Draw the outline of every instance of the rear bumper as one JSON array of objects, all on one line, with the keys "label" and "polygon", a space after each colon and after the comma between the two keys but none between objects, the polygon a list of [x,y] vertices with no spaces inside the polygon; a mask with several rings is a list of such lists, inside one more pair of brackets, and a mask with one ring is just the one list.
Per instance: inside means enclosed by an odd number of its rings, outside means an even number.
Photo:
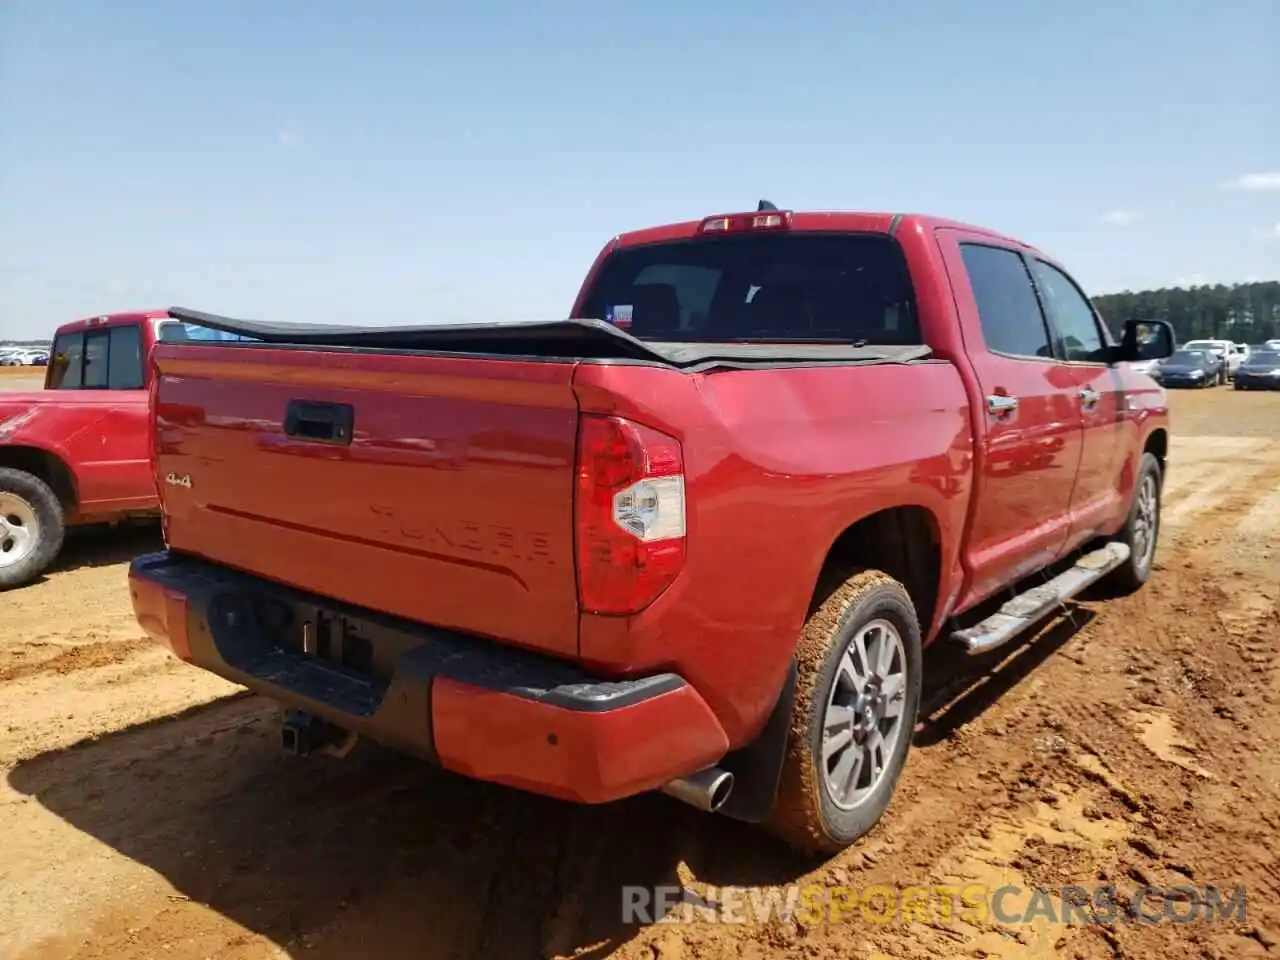
[{"label": "rear bumper", "polygon": [[[134,560],[128,577],[136,617],[149,636],[182,659],[280,702],[465,775],[576,802],[603,803],[650,790],[719,761],[729,749],[725,732],[699,694],[678,675],[667,673],[621,681],[599,681],[560,661],[487,641],[351,608],[165,550]],[[303,629],[312,629],[313,610],[316,622],[338,618],[352,632],[331,650],[303,640]],[[353,666],[347,648],[362,645],[361,659],[382,667]]]}]

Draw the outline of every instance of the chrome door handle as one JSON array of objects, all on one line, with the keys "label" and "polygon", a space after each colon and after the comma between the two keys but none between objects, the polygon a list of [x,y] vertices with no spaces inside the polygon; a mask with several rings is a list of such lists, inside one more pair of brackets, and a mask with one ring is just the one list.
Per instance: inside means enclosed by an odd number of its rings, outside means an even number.
[{"label": "chrome door handle", "polygon": [[987,395],[986,399],[988,412],[992,415],[999,417],[1013,413],[1018,408],[1018,401],[1016,397],[1005,395],[994,395]]},{"label": "chrome door handle", "polygon": [[1097,404],[1101,397],[1101,393],[1089,387],[1084,387],[1079,392],[1079,396],[1085,408],[1090,408]]}]

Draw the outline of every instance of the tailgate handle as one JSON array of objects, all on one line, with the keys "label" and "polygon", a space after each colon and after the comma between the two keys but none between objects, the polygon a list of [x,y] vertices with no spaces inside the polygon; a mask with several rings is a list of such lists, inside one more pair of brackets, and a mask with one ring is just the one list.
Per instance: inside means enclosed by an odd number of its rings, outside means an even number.
[{"label": "tailgate handle", "polygon": [[354,408],[348,404],[321,403],[302,400],[291,400],[288,405],[284,425],[285,434],[290,437],[314,442],[349,445],[352,439],[354,416]]}]

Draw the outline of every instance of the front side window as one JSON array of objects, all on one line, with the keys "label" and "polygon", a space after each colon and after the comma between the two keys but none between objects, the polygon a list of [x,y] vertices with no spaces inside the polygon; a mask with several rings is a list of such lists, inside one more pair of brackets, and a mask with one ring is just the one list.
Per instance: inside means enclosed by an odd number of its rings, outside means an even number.
[{"label": "front side window", "polygon": [[913,345],[922,343],[908,268],[898,241],[885,235],[826,233],[779,233],[713,237],[650,244],[618,250],[607,259],[584,301],[582,316],[607,321],[643,340],[676,340],[684,342],[862,342],[875,345]]},{"label": "front side window", "polygon": [[49,389],[100,389],[123,390],[140,389],[144,386],[141,329],[135,324],[58,335],[50,358]]},{"label": "front side window", "polygon": [[1031,279],[1021,255],[1013,250],[981,244],[963,243],[960,249],[977,308],[984,339],[989,350],[1007,356],[1052,359],[1048,330]]},{"label": "front side window", "polygon": [[1062,358],[1074,362],[1106,362],[1108,355],[1107,346],[1091,305],[1073,281],[1057,268],[1041,260],[1033,259],[1032,269],[1056,334]]},{"label": "front side window", "polygon": [[1107,360],[1107,344],[1092,307],[1071,278],[1056,267],[1041,260],[1032,260],[1032,270],[1044,301],[1044,308],[1053,324],[1060,355],[1065,360],[1104,365]]}]

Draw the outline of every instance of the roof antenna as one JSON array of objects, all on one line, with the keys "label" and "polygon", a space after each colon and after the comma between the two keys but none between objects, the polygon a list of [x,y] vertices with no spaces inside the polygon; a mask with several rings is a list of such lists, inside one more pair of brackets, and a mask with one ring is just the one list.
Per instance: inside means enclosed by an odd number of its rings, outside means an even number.
[{"label": "roof antenna", "polygon": [[775,204],[767,200],[762,200],[759,201],[756,212],[777,211],[778,209]]}]

